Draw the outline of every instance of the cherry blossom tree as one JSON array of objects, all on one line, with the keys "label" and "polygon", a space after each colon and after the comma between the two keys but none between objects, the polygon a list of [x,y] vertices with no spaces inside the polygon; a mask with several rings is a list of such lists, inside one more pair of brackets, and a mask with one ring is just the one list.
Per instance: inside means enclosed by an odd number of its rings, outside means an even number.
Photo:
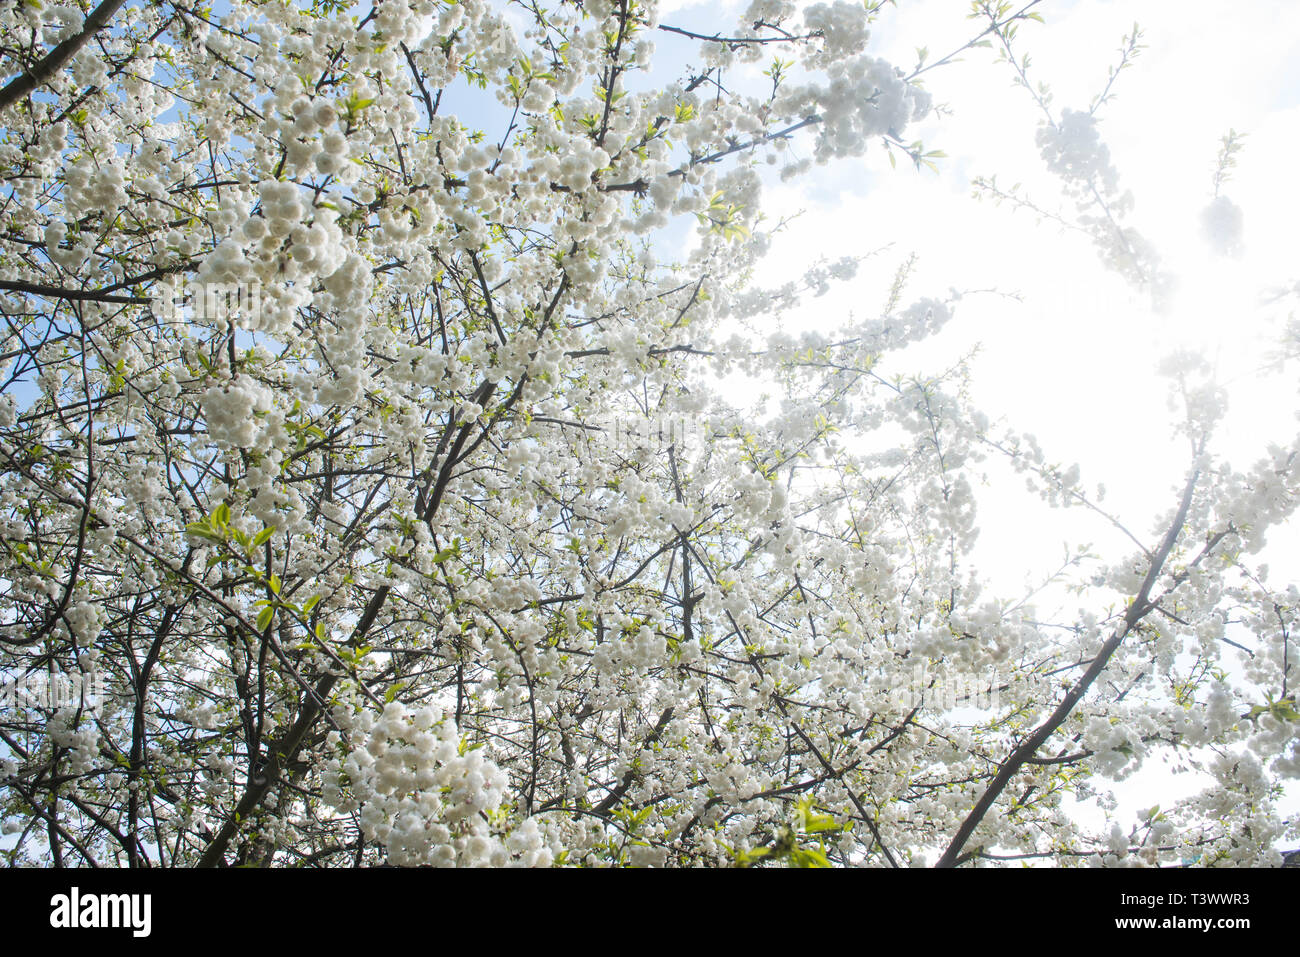
[{"label": "cherry blossom tree", "polygon": [[[94,8],[26,2],[0,10],[4,193],[0,243],[4,376],[0,408],[0,665],[10,680],[99,675],[97,697],[0,711],[0,808],[11,862],[80,865],[950,865],[1034,858],[1063,863],[1278,863],[1288,826],[1274,807],[1282,782],[1300,773],[1295,731],[1295,588],[1271,587],[1252,558],[1296,506],[1297,442],[1239,469],[1212,454],[1217,392],[1192,358],[1167,367],[1186,412],[1187,474],[1157,530],[1132,532],[1130,553],[1065,568],[1088,611],[1056,623],[988,594],[972,561],[979,463],[1006,460],[1052,502],[1109,516],[1034,438],[998,430],[967,401],[960,365],[939,376],[894,376],[888,359],[951,321],[955,298],[911,293],[901,272],[888,301],[829,336],[786,330],[764,340],[737,331],[855,275],[856,258],[822,262],[801,281],[769,289],[757,269],[776,225],[760,216],[764,167],[788,178],[881,148],[922,167],[941,158],[906,135],[930,110],[933,68],[977,47],[999,48],[1030,86],[1011,44],[1038,4],[975,3],[968,47],[908,72],[871,53],[880,3],[753,1],[733,29],[715,33],[662,19],[655,0],[231,2],[218,7],[105,0]],[[1039,145],[1101,253],[1126,280],[1160,294],[1159,258],[1125,221],[1126,201],[1091,111],[1059,111],[1045,98]],[[1161,750],[1197,755],[1217,784],[1129,831],[1089,831],[1062,803],[1068,792],[1130,773]],[[716,383],[741,374],[779,390],[779,408],[756,415]],[[1236,221],[1225,193],[1205,215],[1226,250]],[[669,263],[664,238],[682,221],[698,233],[691,251]],[[654,44],[666,35],[695,42],[689,63],[667,63]]]}]

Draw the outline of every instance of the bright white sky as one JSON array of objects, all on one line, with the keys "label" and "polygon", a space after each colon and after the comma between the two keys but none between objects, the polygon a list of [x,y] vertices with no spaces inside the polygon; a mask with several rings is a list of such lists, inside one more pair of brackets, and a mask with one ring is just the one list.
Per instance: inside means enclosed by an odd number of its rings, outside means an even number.
[{"label": "bright white sky", "polygon": [[[1295,434],[1295,382],[1258,373],[1265,354],[1279,339],[1288,306],[1258,309],[1261,291],[1300,280],[1300,179],[1293,172],[1300,145],[1300,4],[1279,0],[1233,4],[1155,0],[1047,0],[1039,6],[1047,24],[1024,23],[1017,44],[1032,57],[1031,77],[1049,84],[1055,108],[1085,109],[1104,86],[1122,36],[1139,22],[1147,48],[1116,83],[1117,95],[1099,112],[1101,136],[1137,204],[1128,222],[1150,240],[1179,285],[1171,307],[1161,314],[1099,263],[1089,239],[1019,210],[972,200],[971,179],[992,174],[1070,220],[1072,210],[1033,142],[1042,113],[988,49],[970,51],[962,62],[926,73],[927,88],[951,111],[903,134],[949,154],[936,173],[891,166],[878,146],[863,159],[841,162],[785,185],[773,177],[763,201],[769,220],[804,212],[778,237],[759,274],[766,286],[797,277],[818,256],[833,258],[894,246],[865,264],[858,278],[782,318],[784,328],[823,327],[879,307],[896,268],[912,251],[920,257],[908,297],[993,288],[1022,296],[1022,302],[991,294],[968,296],[938,341],[908,353],[903,369],[936,372],[978,343],[982,348],[973,370],[973,396],[990,415],[1038,436],[1050,458],[1081,464],[1087,486],[1106,485],[1106,504],[1138,534],[1155,536],[1155,520],[1185,479],[1186,445],[1171,440],[1166,381],[1153,371],[1161,358],[1178,347],[1195,347],[1215,363],[1232,400],[1219,443],[1245,466],[1267,441]],[[879,20],[872,51],[910,69],[917,45],[928,46],[931,61],[960,46],[983,27],[959,0],[902,0]],[[1237,167],[1223,192],[1245,212],[1245,254],[1237,260],[1216,256],[1201,237],[1200,214],[1213,195],[1212,175],[1222,136],[1231,128],[1247,134]],[[1061,554],[1058,539],[983,522],[985,545],[996,545],[1004,560],[989,565],[1009,585]],[[723,28],[743,10],[739,0],[669,0],[662,20],[703,31]],[[1090,522],[1088,539],[1102,549],[1111,542]],[[796,141],[790,149],[796,157],[809,152]]]},{"label": "bright white sky", "polygon": [[[1117,95],[1099,112],[1101,136],[1136,204],[1129,222],[1155,245],[1164,266],[1179,282],[1171,309],[1159,315],[1100,264],[1088,239],[1019,210],[972,200],[971,178],[996,174],[1002,187],[1017,183],[1046,210],[1072,212],[1033,141],[1042,113],[991,50],[969,51],[962,62],[926,73],[927,89],[952,111],[903,134],[949,154],[937,173],[890,166],[881,148],[784,186],[774,179],[764,198],[770,219],[806,211],[775,244],[760,273],[766,286],[797,277],[816,257],[863,254],[892,241],[892,249],[865,264],[859,278],[783,319],[784,328],[825,327],[856,312],[877,310],[897,266],[913,251],[921,257],[907,298],[994,287],[1024,300],[978,295],[961,301],[954,321],[936,341],[907,354],[902,371],[940,371],[977,342],[984,346],[973,367],[972,396],[994,418],[1037,435],[1050,459],[1081,464],[1086,487],[1106,485],[1106,506],[1140,537],[1157,540],[1157,517],[1175,504],[1188,459],[1185,443],[1172,442],[1165,380],[1153,372],[1160,358],[1177,347],[1195,347],[1214,363],[1231,401],[1218,446],[1244,468],[1268,442],[1295,435],[1297,392],[1294,379],[1259,374],[1262,358],[1277,341],[1289,306],[1258,309],[1260,292],[1300,280],[1300,178],[1293,173],[1300,150],[1300,4],[1283,0],[1248,0],[1230,5],[1206,0],[1047,0],[1037,8],[1048,22],[1021,26],[1018,53],[1031,55],[1030,77],[1051,87],[1053,109],[1086,109],[1103,88],[1124,34],[1140,24],[1147,48],[1117,81]],[[1061,563],[1062,541],[1091,542],[1106,558],[1120,558],[1132,546],[1091,517],[1047,512],[1014,481],[985,490],[976,560],[1007,597]],[[925,45],[932,61],[961,46],[985,25],[964,17],[969,5],[957,0],[902,0],[879,20],[871,51],[909,70]],[[1211,198],[1219,140],[1230,128],[1247,134],[1232,178],[1221,191],[1244,211],[1244,254],[1236,260],[1216,256],[1202,238],[1199,215]],[[1127,829],[1135,809],[1198,790],[1206,782],[1150,766],[1123,786],[1118,816]],[[708,32],[725,27],[744,7],[736,0],[669,0],[662,21]],[[1294,524],[1269,542],[1273,585],[1295,581],[1300,564]]]}]

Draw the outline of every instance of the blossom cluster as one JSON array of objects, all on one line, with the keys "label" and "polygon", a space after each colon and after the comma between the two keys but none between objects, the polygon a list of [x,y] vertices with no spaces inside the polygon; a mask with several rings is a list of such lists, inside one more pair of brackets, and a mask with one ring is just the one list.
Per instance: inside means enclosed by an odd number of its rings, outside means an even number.
[{"label": "blossom cluster", "polygon": [[550,866],[554,855],[533,818],[518,823],[503,840],[501,823],[494,829],[490,822],[500,809],[508,782],[503,772],[478,749],[465,750],[455,724],[429,706],[415,711],[392,701],[379,714],[366,710],[354,715],[344,708],[334,710],[337,722],[349,733],[346,747],[339,731],[332,731],[325,744],[337,752],[325,762],[323,800],[345,813],[356,812],[365,838],[384,845],[393,864],[400,866],[500,866],[510,862],[522,866]]},{"label": "blossom cluster", "polygon": [[[1273,586],[1253,558],[1297,506],[1298,444],[1280,444],[1247,469],[1229,466],[1200,441],[1218,422],[1221,396],[1192,362],[1170,364],[1184,431],[1196,451],[1188,491],[1143,529],[1113,523],[1051,443],[1001,431],[973,406],[964,362],[925,372],[915,350],[967,318],[961,293],[912,288],[905,264],[883,305],[799,329],[794,308],[875,274],[856,249],[837,250],[788,282],[762,283],[777,230],[763,210],[769,183],[907,142],[932,106],[916,79],[879,57],[882,5],[754,0],[729,30],[691,31],[654,0],[502,6],[483,0],[281,4],[236,0],[210,11],[128,0],[119,17],[41,80],[39,93],[0,102],[0,163],[9,185],[0,228],[0,335],[10,389],[0,399],[0,663],[7,672],[104,667],[115,677],[93,721],[56,707],[28,722],[0,714],[3,815],[21,862],[118,864],[687,865],[761,861],[901,865],[1003,853],[1143,863],[1132,828],[1091,828],[1067,811],[1067,791],[1130,775],[1162,755],[1200,766],[1216,784],[1150,824],[1156,864],[1190,853],[1266,863],[1287,831],[1270,790],[1300,763],[1286,669],[1296,660],[1294,596]],[[1105,559],[1075,550],[1050,581],[1069,584],[1061,614],[991,593],[976,564],[978,499],[1002,459],[1051,505],[1084,509],[1134,545]],[[1069,111],[1040,133],[1042,155],[1080,207],[1082,225],[1131,278],[1150,279],[1155,255],[1116,215],[1129,208],[1093,114]],[[0,8],[0,52],[27,68],[86,22],[70,5]],[[1031,761],[1018,751],[1106,648],[1105,667]],[[182,291],[258,290],[230,310],[187,309]],[[1221,201],[1210,224],[1228,248],[1238,221]],[[59,828],[9,828],[57,806]]]}]

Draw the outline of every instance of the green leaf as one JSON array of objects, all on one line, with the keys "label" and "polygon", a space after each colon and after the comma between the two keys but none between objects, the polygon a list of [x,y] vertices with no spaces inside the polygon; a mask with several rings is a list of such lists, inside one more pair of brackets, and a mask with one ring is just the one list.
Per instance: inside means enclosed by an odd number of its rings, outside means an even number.
[{"label": "green leaf", "polygon": [[739,867],[749,867],[754,863],[768,856],[772,853],[772,849],[767,847],[760,847],[749,851],[740,853],[735,856],[735,864]]},{"label": "green leaf", "polygon": [[267,629],[271,623],[275,612],[275,606],[269,605],[262,609],[257,618],[256,623],[258,631],[263,631]]},{"label": "green leaf", "polygon": [[829,868],[831,864],[825,854],[820,850],[808,848],[800,848],[792,851],[790,855],[791,862],[795,867],[804,868]]},{"label": "green leaf", "polygon": [[1286,721],[1293,721],[1300,720],[1300,715],[1290,701],[1284,700],[1280,700],[1272,704],[1269,710],[1272,715],[1277,718]]}]

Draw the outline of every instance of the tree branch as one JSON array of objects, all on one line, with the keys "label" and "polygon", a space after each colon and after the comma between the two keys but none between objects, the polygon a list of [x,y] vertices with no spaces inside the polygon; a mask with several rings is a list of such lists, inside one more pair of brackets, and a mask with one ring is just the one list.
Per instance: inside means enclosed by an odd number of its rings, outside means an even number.
[{"label": "tree branch", "polygon": [[970,856],[961,854],[965,844],[1011,780],[1063,723],[1105,668],[1126,637],[1154,606],[1149,595],[1185,524],[1200,471],[1194,469],[1184,491],[1178,512],[1151,564],[1137,595],[1130,605],[1125,617],[1123,627],[1108,639],[1086,672],[1078,680],[1046,721],[1014,750],[962,823],[936,867],[955,867]]},{"label": "tree branch", "polygon": [[4,110],[45,83],[64,67],[88,40],[107,25],[109,20],[123,4],[125,0],[105,0],[86,18],[83,28],[80,32],[64,40],[31,68],[13,80],[0,91],[0,110]]}]

